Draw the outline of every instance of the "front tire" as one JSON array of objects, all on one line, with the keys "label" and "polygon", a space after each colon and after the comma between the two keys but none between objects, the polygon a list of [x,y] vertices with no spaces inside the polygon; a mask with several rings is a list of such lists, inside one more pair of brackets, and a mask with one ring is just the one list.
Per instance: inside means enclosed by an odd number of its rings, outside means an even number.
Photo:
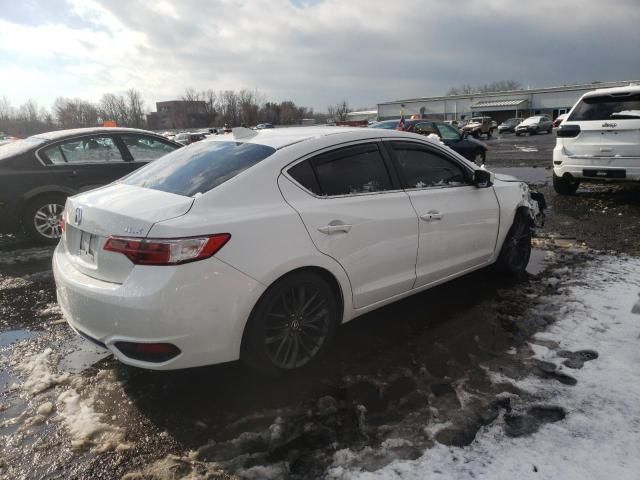
[{"label": "front tire", "polygon": [[572,196],[576,193],[580,183],[579,180],[569,180],[562,177],[557,176],[554,171],[553,176],[553,186],[555,191],[560,195],[567,195]]},{"label": "front tire", "polygon": [[531,242],[532,236],[530,219],[525,211],[521,210],[516,213],[514,221],[503,243],[496,265],[499,270],[513,276],[518,276],[524,274],[530,258],[531,252]]},{"label": "front tire", "polygon": [[23,219],[23,226],[26,233],[35,241],[42,244],[54,245],[58,243],[61,235],[60,221],[66,200],[66,196],[59,194],[45,194],[37,197],[29,202],[24,212]]},{"label": "front tire", "polygon": [[250,368],[272,375],[276,375],[301,369],[322,356],[333,338],[338,320],[338,301],[333,290],[322,277],[314,273],[302,271],[292,273],[279,280],[265,292],[254,308],[246,327],[241,350],[241,358]]}]

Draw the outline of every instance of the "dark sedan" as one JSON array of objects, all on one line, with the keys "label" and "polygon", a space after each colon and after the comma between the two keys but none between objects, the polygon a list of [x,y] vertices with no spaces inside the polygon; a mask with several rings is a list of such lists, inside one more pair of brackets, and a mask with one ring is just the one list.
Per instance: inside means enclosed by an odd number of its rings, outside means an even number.
[{"label": "dark sedan", "polygon": [[508,133],[506,132],[514,133],[517,126],[522,122],[523,118],[510,118],[501,123],[498,127],[498,132],[501,133]]},{"label": "dark sedan", "polygon": [[85,128],[44,133],[0,146],[0,232],[9,233],[25,232],[38,241],[45,243],[56,243],[61,233],[59,223],[62,211],[67,197],[109,183],[162,156],[182,146],[152,132],[137,129],[115,128]]},{"label": "dark sedan", "polygon": [[[473,138],[469,138],[466,134],[461,134],[459,130],[441,121],[424,119],[410,119],[404,121],[404,131],[412,132],[424,135],[434,134],[438,136],[443,143],[467,159],[479,165],[484,164],[486,159],[487,145]],[[400,120],[387,120],[379,122],[370,125],[369,128],[379,128],[392,130],[397,129]]]}]

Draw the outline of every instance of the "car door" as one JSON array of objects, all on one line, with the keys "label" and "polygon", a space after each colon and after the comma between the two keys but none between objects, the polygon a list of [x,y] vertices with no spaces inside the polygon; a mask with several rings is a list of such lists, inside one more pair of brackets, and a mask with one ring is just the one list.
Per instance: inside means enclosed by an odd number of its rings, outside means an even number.
[{"label": "car door", "polygon": [[403,183],[419,218],[419,248],[416,269],[416,287],[432,284],[464,271],[486,264],[495,251],[499,223],[499,206],[493,188],[478,188],[471,183],[472,171],[453,156],[438,148],[416,142],[404,141],[389,141],[388,145]]},{"label": "car door", "polygon": [[57,182],[62,182],[76,192],[85,191],[111,182],[129,173],[130,167],[121,149],[112,135],[89,135],[85,136],[69,138],[46,147],[38,152],[42,160],[47,163],[57,178]]},{"label": "car door", "polygon": [[367,142],[336,149],[303,160],[284,171],[278,182],[284,198],[300,215],[314,244],[320,252],[332,257],[341,264],[350,279],[355,308],[361,308],[411,290],[415,281],[415,267],[418,245],[418,219],[408,197],[390,171],[379,142]]}]

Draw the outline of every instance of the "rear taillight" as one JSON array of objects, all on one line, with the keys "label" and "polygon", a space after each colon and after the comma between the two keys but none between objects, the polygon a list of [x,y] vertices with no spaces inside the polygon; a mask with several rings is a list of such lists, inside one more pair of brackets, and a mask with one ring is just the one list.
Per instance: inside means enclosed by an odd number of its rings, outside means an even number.
[{"label": "rear taillight", "polygon": [[59,228],[61,233],[64,233],[65,227],[65,223],[64,216],[61,216],[59,220]]},{"label": "rear taillight", "polygon": [[571,124],[572,125],[561,124],[557,131],[557,137],[574,137],[578,136],[581,130],[579,125]]},{"label": "rear taillight", "polygon": [[225,233],[208,236],[177,239],[147,239],[120,237],[109,237],[104,246],[104,250],[121,253],[128,257],[134,264],[143,265],[175,265],[209,258],[219,251],[230,239],[231,234]]}]

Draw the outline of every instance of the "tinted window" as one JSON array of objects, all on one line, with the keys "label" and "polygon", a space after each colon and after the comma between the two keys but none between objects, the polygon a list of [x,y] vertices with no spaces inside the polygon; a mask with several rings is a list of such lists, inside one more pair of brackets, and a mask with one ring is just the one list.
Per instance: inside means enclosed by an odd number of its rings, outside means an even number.
[{"label": "tinted window", "polygon": [[576,106],[568,120],[575,121],[636,119],[640,119],[640,93],[618,97],[609,95],[603,96],[593,96],[582,99]]},{"label": "tinted window", "polygon": [[366,145],[346,148],[317,157],[311,161],[316,174],[322,194],[327,196],[366,193],[388,190],[392,188],[390,179],[382,157],[376,145]]},{"label": "tinted window", "polygon": [[179,147],[164,142],[154,137],[139,135],[120,135],[123,141],[127,147],[134,161],[152,161],[164,155],[173,151]]},{"label": "tinted window", "polygon": [[94,137],[86,137],[79,139],[74,139],[43,150],[43,154],[48,158],[50,162],[55,164],[64,162],[72,164],[87,163],[103,163],[123,161],[122,155],[111,137],[99,136]]},{"label": "tinted window", "polygon": [[464,169],[455,162],[437,154],[420,146],[405,143],[393,142],[392,145],[397,161],[400,172],[403,177],[408,188],[417,188],[465,185],[469,183]]},{"label": "tinted window", "polygon": [[[437,132],[435,128],[432,123],[428,122],[421,122],[414,125],[413,131],[416,133],[424,135],[435,134],[437,135]],[[407,130],[411,131],[411,129]]]},{"label": "tinted window", "polygon": [[315,173],[309,161],[305,161],[296,165],[288,170],[289,175],[304,187],[310,191],[318,195],[322,195]]},{"label": "tinted window", "polygon": [[435,125],[439,131],[442,138],[446,140],[460,140],[460,135],[457,129],[446,124],[442,124],[436,123]]},{"label": "tinted window", "polygon": [[141,168],[123,179],[123,183],[189,196],[207,192],[261,161],[275,152],[274,148],[258,144],[229,142],[201,142],[195,143],[188,147],[179,149]]}]

